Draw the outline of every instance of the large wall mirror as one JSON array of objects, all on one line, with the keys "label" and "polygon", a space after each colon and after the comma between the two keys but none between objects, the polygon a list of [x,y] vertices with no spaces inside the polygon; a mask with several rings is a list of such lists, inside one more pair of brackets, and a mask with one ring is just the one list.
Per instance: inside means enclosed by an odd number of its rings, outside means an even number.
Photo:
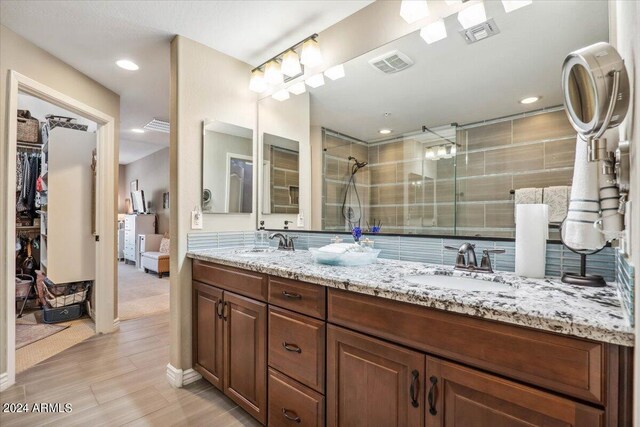
[{"label": "large wall mirror", "polygon": [[493,24],[477,35],[480,40],[469,43],[455,14],[444,19],[447,37],[429,45],[418,30],[345,63],[345,77],[310,90],[311,129],[320,129],[321,158],[314,158],[314,165],[322,174],[314,174],[313,179],[321,181],[322,192],[314,206],[313,216],[320,216],[315,229],[329,231],[346,231],[358,224],[364,229],[380,224],[382,233],[503,237],[514,237],[514,191],[525,188],[570,187],[572,179],[576,137],[562,105],[561,66],[568,53],[596,42],[608,40],[608,10],[606,2],[539,1],[507,14],[500,2],[484,2],[487,17]]},{"label": "large wall mirror", "polygon": [[297,214],[299,210],[300,198],[299,171],[300,151],[299,142],[275,135],[264,133],[262,137],[263,147],[263,184],[262,193],[263,197],[262,214]]},{"label": "large wall mirror", "polygon": [[203,122],[202,181],[203,194],[202,199],[202,207],[203,213],[253,213],[253,186],[254,178],[253,141],[253,130],[231,124],[215,121],[207,120]]}]

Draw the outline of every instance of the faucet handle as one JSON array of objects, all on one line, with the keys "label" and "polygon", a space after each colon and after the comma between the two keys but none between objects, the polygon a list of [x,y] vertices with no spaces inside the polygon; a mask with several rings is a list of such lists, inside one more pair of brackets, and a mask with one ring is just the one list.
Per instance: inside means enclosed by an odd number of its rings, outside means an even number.
[{"label": "faucet handle", "polygon": [[444,249],[451,250],[459,251],[459,248],[457,247],[452,246],[448,245],[444,245]]},{"label": "faucet handle", "polygon": [[502,254],[506,252],[506,250],[504,249],[484,249],[483,252],[483,254]]},{"label": "faucet handle", "polygon": [[507,252],[503,249],[484,249],[480,267],[482,269],[486,269],[489,273],[493,273],[493,272],[490,255],[491,253],[498,254],[504,253]]}]

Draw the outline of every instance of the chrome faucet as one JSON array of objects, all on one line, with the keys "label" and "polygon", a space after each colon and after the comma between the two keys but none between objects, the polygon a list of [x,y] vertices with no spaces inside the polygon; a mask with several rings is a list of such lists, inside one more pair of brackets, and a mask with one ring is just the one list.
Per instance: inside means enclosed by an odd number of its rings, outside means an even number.
[{"label": "chrome faucet", "polygon": [[274,233],[269,236],[269,239],[279,238],[278,249],[279,250],[295,251],[294,240],[298,238],[295,236],[289,236],[285,234],[281,233]]},{"label": "chrome faucet", "polygon": [[478,268],[475,250],[475,245],[470,243],[464,243],[458,248],[451,246],[444,246],[445,249],[458,251],[457,252],[455,267],[456,270],[460,270],[472,272],[480,272],[493,273],[493,271],[490,256],[492,253],[496,254],[505,253],[505,249],[483,249],[483,256],[479,267]]}]

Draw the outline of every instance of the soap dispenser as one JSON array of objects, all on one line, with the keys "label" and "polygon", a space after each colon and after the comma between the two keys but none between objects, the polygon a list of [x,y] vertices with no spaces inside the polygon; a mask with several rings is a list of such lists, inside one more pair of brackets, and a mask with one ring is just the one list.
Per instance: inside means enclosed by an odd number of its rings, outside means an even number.
[{"label": "soap dispenser", "polygon": [[269,242],[268,233],[265,229],[264,225],[264,221],[260,221],[260,225],[259,229],[255,232],[254,245],[257,248],[268,248],[269,246]]}]

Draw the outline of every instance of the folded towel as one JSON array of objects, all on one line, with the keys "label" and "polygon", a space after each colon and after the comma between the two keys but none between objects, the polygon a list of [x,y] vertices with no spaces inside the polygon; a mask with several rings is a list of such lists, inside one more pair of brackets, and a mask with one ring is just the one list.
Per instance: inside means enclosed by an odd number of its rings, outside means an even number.
[{"label": "folded towel", "polygon": [[318,251],[327,253],[331,253],[340,254],[348,252],[358,248],[358,245],[351,243],[332,243],[334,244],[327,245],[319,248]]},{"label": "folded towel", "polygon": [[619,190],[615,184],[615,176],[606,174],[599,173],[599,193],[601,213],[601,229],[606,241],[609,241],[618,238],[620,233],[624,227],[623,215],[618,212],[619,202]]},{"label": "folded towel", "polygon": [[566,186],[551,186],[543,189],[543,203],[548,205],[549,223],[561,223],[567,215],[570,195],[570,187]]},{"label": "folded towel", "polygon": [[598,162],[588,162],[588,150],[587,143],[577,136],[573,181],[569,209],[563,228],[563,241],[568,247],[578,250],[594,250],[602,248],[605,244],[604,236],[594,225],[599,217],[600,206],[599,187],[599,177]]},{"label": "folded towel", "polygon": [[[523,188],[515,190],[514,202],[516,206],[520,204],[539,204],[543,203],[543,192],[541,188]],[[514,209],[514,222],[516,218],[516,213],[517,209]]]}]

